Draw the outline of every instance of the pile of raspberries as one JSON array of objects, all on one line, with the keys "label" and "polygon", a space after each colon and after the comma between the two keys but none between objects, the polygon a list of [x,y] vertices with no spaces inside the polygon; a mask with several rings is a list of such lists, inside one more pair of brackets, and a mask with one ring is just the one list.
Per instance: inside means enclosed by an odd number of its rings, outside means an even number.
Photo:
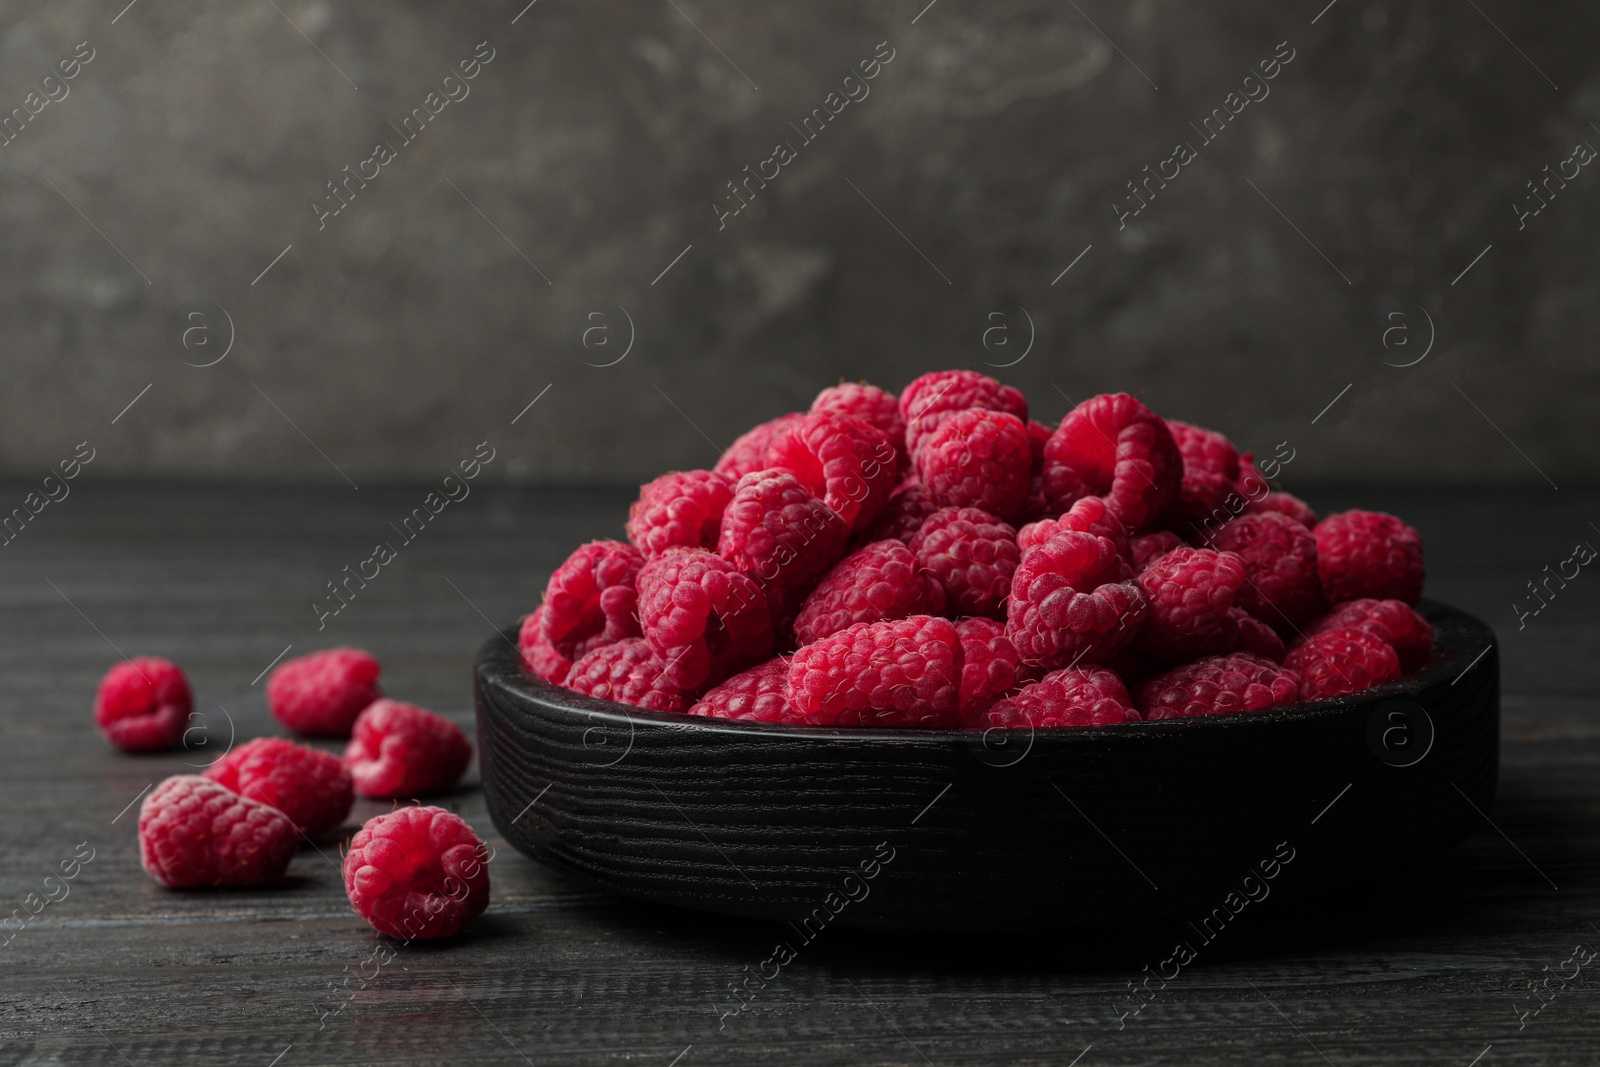
[{"label": "pile of raspberries", "polygon": [[738,437],[712,470],[672,471],[643,486],[626,519],[627,540],[583,544],[552,574],[539,608],[522,621],[519,644],[528,670],[571,691],[642,708],[735,720],[825,726],[966,728],[1087,726],[1260,710],[1391,682],[1429,659],[1433,630],[1413,609],[1425,581],[1422,545],[1416,530],[1392,515],[1355,509],[1318,519],[1304,502],[1274,486],[1220,433],[1160,417],[1127,393],[1095,396],[1076,406],[1055,429],[1031,419],[1022,393],[975,371],[925,373],[896,396],[871,385],[849,383],[822,390],[808,412],[785,414]]}]

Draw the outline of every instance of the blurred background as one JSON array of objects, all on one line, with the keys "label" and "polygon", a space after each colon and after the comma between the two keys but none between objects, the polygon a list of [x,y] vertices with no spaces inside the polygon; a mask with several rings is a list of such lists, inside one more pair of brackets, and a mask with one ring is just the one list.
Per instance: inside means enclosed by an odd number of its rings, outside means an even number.
[{"label": "blurred background", "polygon": [[1587,164],[1600,140],[1600,7],[1573,2],[1300,0],[1290,4],[997,0],[816,0],[761,6],[718,0],[338,4],[320,1],[0,3],[0,226],[0,473],[37,478],[89,441],[93,477],[379,483],[437,478],[487,440],[497,452],[484,478],[532,483],[626,483],[675,467],[705,467],[748,425],[799,407],[839,379],[867,379],[896,390],[925,369],[971,366],[1022,388],[1046,422],[1094,392],[1130,390],[1164,414],[1216,427],[1260,454],[1287,440],[1296,456],[1284,482],[1562,482],[1596,477],[1598,172]]}]

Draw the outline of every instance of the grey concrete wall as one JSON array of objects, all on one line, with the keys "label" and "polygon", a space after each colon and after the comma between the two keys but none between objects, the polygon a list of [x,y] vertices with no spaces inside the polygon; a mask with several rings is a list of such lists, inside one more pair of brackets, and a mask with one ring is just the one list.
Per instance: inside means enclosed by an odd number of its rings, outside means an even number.
[{"label": "grey concrete wall", "polygon": [[[1596,254],[1600,169],[1573,156],[1578,142],[1600,146],[1599,8],[1574,2],[1260,3],[807,0],[779,5],[685,0],[344,4],[287,0],[222,3],[0,3],[0,111],[23,109],[0,159],[0,469],[40,473],[91,441],[94,474],[376,480],[439,475],[486,440],[497,450],[488,477],[562,482],[643,478],[668,467],[704,466],[747,424],[798,407],[842,376],[896,387],[929,367],[993,365],[1051,420],[1091,392],[1129,389],[1166,414],[1216,426],[1257,450],[1292,441],[1294,479],[1590,480],[1597,474]],[[777,173],[736,216],[727,184],[748,167]],[[1126,185],[1148,167],[1173,175],[1135,216]],[[348,168],[370,176],[336,215],[326,186]],[[40,82],[84,42],[94,55],[69,82]],[[1574,176],[1536,203],[1526,187],[1548,165]],[[842,107],[811,143],[794,126],[829,104]],[[861,61],[891,53],[869,82],[844,82]],[[430,120],[408,143],[396,127],[416,107]],[[1245,81],[1261,62],[1292,53],[1269,80]],[[1197,127],[1216,108],[1228,123],[1211,141]],[[475,78],[445,82],[464,60]]]}]

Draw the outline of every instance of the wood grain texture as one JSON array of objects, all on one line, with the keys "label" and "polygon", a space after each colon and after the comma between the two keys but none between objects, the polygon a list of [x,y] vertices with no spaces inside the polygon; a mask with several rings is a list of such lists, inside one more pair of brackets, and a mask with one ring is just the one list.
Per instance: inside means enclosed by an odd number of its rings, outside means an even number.
[{"label": "wood grain texture", "polygon": [[[1592,1064],[1600,1038],[1595,982],[1587,969],[1522,1026],[1512,1006],[1537,1007],[1526,986],[1562,964],[1577,943],[1600,939],[1600,657],[1600,586],[1585,572],[1520,631],[1509,605],[1546,564],[1564,560],[1600,514],[1600,493],[1570,491],[1332,489],[1307,495],[1321,509],[1361,504],[1398,512],[1418,525],[1428,543],[1430,595],[1481,616],[1500,633],[1503,755],[1491,821],[1432,862],[1380,869],[1341,891],[1280,910],[1288,892],[1249,905],[1136,1015],[1127,1013],[1129,986],[1168,957],[1185,919],[1067,934],[877,934],[829,926],[743,1006],[730,987],[762,969],[787,927],[629,902],[522,858],[493,827],[475,767],[461,789],[443,799],[497,846],[490,911],[452,944],[407,947],[373,975],[371,930],[347,910],[335,869],[337,841],[299,854],[282,888],[225,894],[165,892],[139,870],[132,815],[116,816],[149,783],[215,757],[203,750],[134,759],[108,750],[87,715],[94,684],[117,652],[169,655],[186,665],[217,745],[277,731],[252,680],[282,650],[351,642],[382,658],[386,690],[471,724],[472,656],[497,625],[532,607],[550,570],[583,538],[617,535],[630,493],[480,491],[443,515],[321,633],[309,604],[345,563],[361,557],[422,490],[115,486],[86,481],[0,553],[0,903],[15,909],[84,841],[97,851],[60,899],[0,950],[0,1065],[69,1064],[368,1064],[693,1064],[750,1062],[940,1064],[1108,1064],[1471,1064],[1496,1064]],[[388,808],[363,801],[351,823]]]}]

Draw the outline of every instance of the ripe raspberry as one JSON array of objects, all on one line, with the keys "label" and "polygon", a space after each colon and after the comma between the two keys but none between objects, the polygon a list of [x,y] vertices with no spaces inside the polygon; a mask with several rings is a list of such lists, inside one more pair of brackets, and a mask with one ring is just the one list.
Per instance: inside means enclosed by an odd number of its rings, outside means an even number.
[{"label": "ripe raspberry", "polygon": [[722,515],[733,494],[733,481],[712,471],[670,472],[642,486],[639,497],[630,508],[626,529],[629,539],[648,560],[673,546],[714,549],[719,535]]},{"label": "ripe raspberry", "polygon": [[1136,571],[1142,571],[1164,555],[1180,547],[1185,547],[1185,542],[1175,533],[1164,529],[1132,538],[1128,555]]},{"label": "ripe raspberry", "polygon": [[1425,575],[1422,541],[1417,531],[1397,517],[1379,512],[1351,510],[1326,517],[1314,529],[1322,588],[1331,602],[1364,598],[1397,599],[1413,605],[1421,596]]},{"label": "ripe raspberry", "polygon": [[295,733],[312,736],[347,737],[355,719],[366,706],[383,694],[377,684],[380,665],[368,652],[349,647],[338,647],[286,660],[274,668],[267,681],[266,698],[270,711],[282,724]]},{"label": "ripe raspberry", "polygon": [[1018,686],[1037,680],[1039,671],[1024,665],[1000,622],[987,618],[973,617],[961,620],[956,627],[962,650],[960,693],[960,707],[964,721],[971,724],[995,703]]},{"label": "ripe raspberry", "polygon": [[1400,678],[1402,672],[1398,655],[1388,643],[1371,632],[1348,628],[1322,630],[1289,652],[1284,661],[1285,667],[1299,671],[1303,677],[1302,694],[1305,698],[1335,696],[1359,691]]},{"label": "ripe raspberry", "polygon": [[292,821],[276,809],[233,792],[218,783],[197,775],[179,775],[164,780],[143,801],[138,822],[142,866],[160,883],[173,888],[242,887],[264,885],[280,879],[296,849],[299,836]]},{"label": "ripe raspberry", "polygon": [[545,634],[544,627],[545,606],[541,606],[523,620],[519,633],[518,641],[526,668],[552,684],[561,685],[569,672],[573,661],[556,649]]},{"label": "ripe raspberry", "polygon": [[233,749],[204,771],[203,776],[244,797],[263,803],[287,816],[303,834],[314,838],[340,825],[350,811],[354,799],[351,776],[337,756],[277,738],[259,738]]},{"label": "ripe raspberry", "polygon": [[1174,420],[1165,420],[1182,457],[1183,467],[1179,493],[1165,514],[1164,520],[1176,529],[1221,511],[1225,517],[1224,500],[1234,492],[1240,471],[1240,457],[1232,443],[1223,434]]},{"label": "ripe raspberry", "polygon": [[1246,501],[1258,500],[1272,492],[1272,487],[1265,476],[1254,463],[1253,452],[1246,452],[1240,455],[1239,464],[1239,475],[1234,488],[1238,495]]},{"label": "ripe raspberry", "polygon": [[1183,460],[1165,422],[1128,394],[1103,394],[1084,401],[1067,415],[1046,446],[1042,484],[1053,506],[1063,511],[1082,496],[1102,496],[1130,531],[1137,531],[1155,521],[1178,495],[1183,471]]},{"label": "ripe raspberry", "polygon": [[[1100,497],[1083,497],[1057,518],[1047,518],[1030,523],[1019,530],[1017,538],[1019,549],[1024,556],[1034,547],[1047,541],[1057,533],[1070,530],[1102,536],[1112,541],[1119,555],[1131,560],[1130,541],[1125,526]],[[1183,542],[1174,538],[1175,546]]]},{"label": "ripe raspberry", "polygon": [[1104,664],[1132,641],[1148,610],[1143,590],[1133,579],[1133,570],[1108,538],[1067,530],[1034,548],[1015,570],[1009,603],[1007,632],[1025,663],[1046,668],[1059,668],[1081,663],[1092,665]]},{"label": "ripe raspberry", "polygon": [[452,937],[483,912],[489,903],[488,849],[462,818],[439,807],[411,806],[371,819],[354,835],[344,859],[343,872],[346,893],[354,910],[380,933],[404,942]]},{"label": "ripe raspberry", "polygon": [[1245,560],[1247,580],[1238,597],[1238,605],[1281,633],[1290,632],[1325,609],[1326,605],[1317,576],[1318,554],[1315,538],[1299,522],[1277,512],[1246,513],[1229,520],[1209,542],[1211,548],[1237,553]]},{"label": "ripe raspberry", "polygon": [[1237,649],[1277,663],[1282,663],[1286,654],[1286,646],[1279,634],[1268,625],[1237,606],[1229,612],[1238,633]]},{"label": "ripe raspberry", "polygon": [[978,508],[944,508],[927,519],[909,546],[921,564],[944,588],[947,609],[953,613],[999,617],[1003,612],[1019,557],[1014,528]]},{"label": "ripe raspberry", "polygon": [[1071,668],[1051,672],[1039,681],[1024,687],[1015,695],[998,702],[973,724],[980,728],[1048,728],[1093,726],[1141,721],[1122,679],[1111,670]]},{"label": "ripe raspberry", "polygon": [[1145,648],[1171,663],[1181,663],[1207,655],[1229,651],[1239,643],[1239,629],[1229,613],[1245,579],[1245,561],[1234,553],[1182,547],[1165,554],[1139,574],[1137,579],[1144,591],[1150,608],[1137,639]]},{"label": "ripe raspberry", "polygon": [[1300,677],[1297,671],[1244,652],[1237,652],[1227,655],[1210,657],[1178,667],[1138,685],[1135,702],[1147,721],[1262,710],[1291,703],[1302,697]]},{"label": "ripe raspberry", "polygon": [[353,736],[343,755],[358,794],[377,799],[402,799],[447,790],[457,783],[471,759],[472,747],[462,730],[452,721],[422,708],[388,699],[379,699],[362,712],[355,723]]},{"label": "ripe raspberry", "polygon": [[1031,483],[1032,455],[1024,422],[1009,413],[971,409],[950,415],[932,434],[926,435],[913,458],[919,475],[936,501],[946,507],[976,507],[1007,519],[1019,515],[1027,501]]},{"label": "ripe raspberry", "polygon": [[776,657],[733,676],[711,689],[688,710],[690,715],[740,721],[800,724],[804,722],[790,705],[787,696],[789,663],[781,657]]},{"label": "ripe raspberry", "polygon": [[795,639],[801,647],[853,624],[903,618],[911,615],[943,613],[946,593],[937,579],[920,565],[916,554],[897,540],[883,540],[868,545],[842,560],[826,575],[806,599],[793,625]]},{"label": "ripe raspberry", "polygon": [[886,433],[850,415],[823,412],[804,415],[773,435],[766,458],[766,467],[784,469],[840,516],[852,531],[865,527],[885,504],[898,483],[898,452]]},{"label": "ripe raspberry", "polygon": [[787,470],[771,470],[745,475],[737,484],[733,498],[724,514],[717,553],[769,590],[785,591],[806,587],[831,567],[843,550],[849,534],[848,527],[834,511],[814,496]]},{"label": "ripe raspberry", "polygon": [[1354,629],[1366,631],[1386,642],[1395,649],[1403,669],[1409,672],[1427,661],[1434,639],[1434,633],[1430,624],[1402,600],[1390,599],[1382,600],[1367,598],[1337,604],[1325,615],[1308,623],[1303,632],[1304,639],[1332,629]]},{"label": "ripe raspberry", "polygon": [[688,703],[685,693],[662,678],[664,665],[643,638],[633,638],[597,648],[574,663],[564,685],[574,692],[629,705],[661,711],[684,711]]},{"label": "ripe raspberry", "polygon": [[938,728],[960,726],[961,643],[952,621],[930,616],[914,616],[907,619],[857,624],[802,648],[793,656],[788,677],[790,702],[805,722],[817,725],[917,727]]},{"label": "ripe raspberry", "polygon": [[717,554],[700,549],[674,548],[645,564],[638,577],[640,619],[646,641],[663,663],[663,677],[667,683],[684,691],[719,682],[730,674],[763,659],[771,650],[773,635],[769,605],[762,587]]},{"label": "ripe raspberry", "polygon": [[802,417],[804,413],[793,412],[758,425],[737,438],[718,460],[714,467],[714,472],[722,475],[735,483],[746,474],[764,469],[767,451],[773,436],[789,424]]},{"label": "ripe raspberry", "polygon": [[1031,456],[1030,481],[1029,495],[1018,518],[1020,523],[1029,523],[1055,515],[1043,486],[1042,474],[1045,446],[1054,432],[1054,428],[1030,419],[1026,424]]},{"label": "ripe raspberry", "polygon": [[859,383],[845,383],[822,390],[811,404],[811,412],[828,412],[851,415],[882,431],[890,440],[897,452],[897,468],[902,472],[906,469],[908,456],[905,450],[905,422],[900,412],[898,399],[895,395],[875,386],[863,382]]},{"label": "ripe raspberry", "polygon": [[598,540],[582,545],[552,573],[543,597],[543,632],[553,649],[572,661],[599,647],[641,634],[637,617],[636,577],[644,562],[638,548],[612,540]]},{"label": "ripe raspberry", "polygon": [[183,736],[194,703],[187,680],[179,667],[170,661],[154,657],[139,657],[112,665],[101,682],[93,706],[94,719],[103,736],[114,746],[125,751],[159,751],[173,748]]},{"label": "ripe raspberry", "polygon": [[1273,491],[1258,500],[1251,501],[1246,507],[1246,513],[1278,512],[1298,521],[1309,529],[1314,528],[1317,523],[1315,512],[1303,501],[1287,492]]},{"label": "ripe raspberry", "polygon": [[932,434],[946,418],[956,412],[972,408],[1007,412],[1023,420],[1029,418],[1027,401],[1021,392],[981,373],[964,370],[929,372],[912,381],[900,394],[899,408],[906,425],[906,447],[911,456],[915,456],[925,438]]},{"label": "ripe raspberry", "polygon": [[920,483],[904,484],[893,493],[884,507],[869,526],[858,538],[864,544],[892,538],[908,545],[926,518],[938,509],[928,488]]}]

